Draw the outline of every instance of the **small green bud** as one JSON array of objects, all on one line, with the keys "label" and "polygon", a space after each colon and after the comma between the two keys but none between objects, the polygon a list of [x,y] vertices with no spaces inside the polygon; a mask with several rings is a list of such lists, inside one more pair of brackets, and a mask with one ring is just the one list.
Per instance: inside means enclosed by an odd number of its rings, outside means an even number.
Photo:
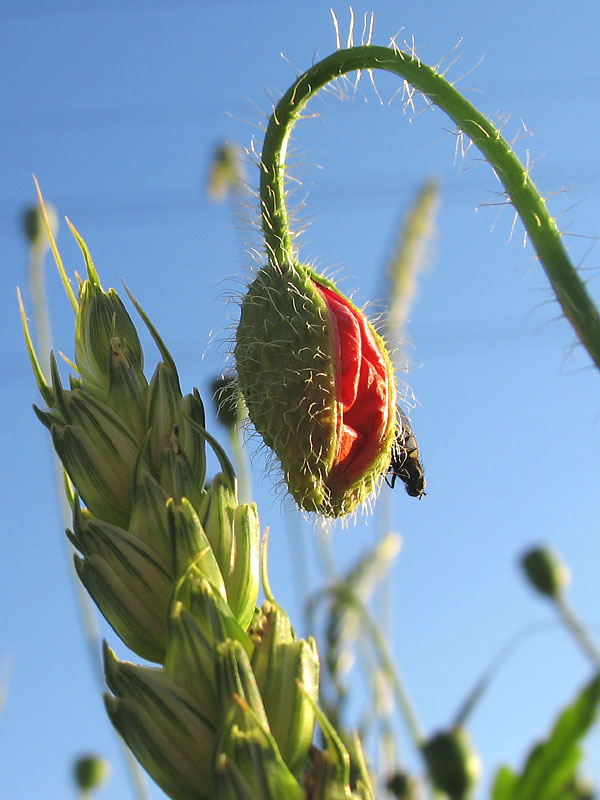
[{"label": "small green bud", "polygon": [[79,310],[76,316],[76,332],[75,353],[77,368],[86,390],[105,403],[110,389],[113,352],[112,339],[118,339],[120,351],[143,385],[143,355],[140,342],[134,325],[121,300],[113,288],[105,292],[96,278],[85,281],[80,287],[79,296]]},{"label": "small green bud", "polygon": [[478,754],[473,747],[466,731],[461,727],[447,732],[441,732],[435,735],[422,746],[422,750],[427,766],[429,775],[436,788],[447,794],[451,800],[464,800],[468,798],[481,773],[481,762]]},{"label": "small green bud", "polygon": [[521,559],[521,564],[531,586],[541,594],[556,600],[568,585],[570,578],[569,569],[561,562],[559,557],[549,548],[535,548],[525,553]]},{"label": "small green bud", "polygon": [[296,264],[285,271],[269,266],[260,270],[244,298],[236,338],[235,355],[240,388],[253,424],[280,461],[289,491],[302,508],[332,517],[339,517],[354,511],[374,490],[389,467],[396,432],[395,391],[393,368],[384,343],[363,314],[329,282],[305,266]]},{"label": "small green bud", "polygon": [[74,776],[76,785],[79,790],[83,792],[89,792],[98,788],[108,779],[110,772],[110,763],[104,758],[93,755],[86,755],[78,758],[74,765]]},{"label": "small green bud", "polygon": [[[50,244],[44,223],[42,211],[37,205],[27,209],[23,215],[23,219],[24,231],[29,243],[32,247],[45,250]],[[55,208],[46,202],[45,208],[53,235],[55,237],[58,230],[58,215]]]},{"label": "small green bud", "polygon": [[285,762],[294,774],[304,766],[313,737],[315,720],[315,706],[318,701],[319,685],[319,658],[314,640],[297,640],[288,617],[282,609],[269,601],[265,601],[261,613],[255,620],[252,630],[252,636],[256,647],[252,661],[253,667],[269,721],[271,731]]},{"label": "small green bud", "polygon": [[217,148],[213,161],[207,185],[207,193],[214,202],[221,202],[226,198],[230,191],[238,189],[244,180],[244,172],[242,164],[242,156],[237,145],[230,143],[225,143]]},{"label": "small green bud", "polygon": [[236,489],[232,488],[226,476],[221,472],[213,480],[199,510],[199,516],[222,573],[226,588],[229,605],[242,628],[247,628],[253,616],[259,589],[259,556],[260,524],[255,504],[238,506]]},{"label": "small green bud", "polygon": [[212,800],[212,766],[216,735],[215,727],[199,712],[189,694],[165,675],[163,669],[143,667],[118,661],[112,651],[105,645],[104,654],[106,681],[115,697],[105,696],[105,704],[112,722],[140,762],[160,787],[174,800]]},{"label": "small green bud", "polygon": [[398,771],[389,776],[386,781],[386,788],[393,796],[399,800],[417,800],[422,795],[417,779],[403,771]]},{"label": "small green bud", "polygon": [[150,548],[130,532],[93,517],[76,503],[73,512],[74,531],[68,535],[73,544],[83,555],[83,559],[76,557],[75,566],[79,577],[109,623],[127,646],[142,657],[154,662],[162,662],[167,640],[167,616],[172,594],[172,578]]}]

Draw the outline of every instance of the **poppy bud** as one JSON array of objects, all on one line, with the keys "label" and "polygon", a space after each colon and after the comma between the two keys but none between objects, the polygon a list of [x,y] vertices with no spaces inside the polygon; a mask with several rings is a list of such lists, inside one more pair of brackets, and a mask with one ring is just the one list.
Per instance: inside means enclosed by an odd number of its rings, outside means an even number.
[{"label": "poppy bud", "polygon": [[[23,215],[23,223],[24,231],[30,246],[33,248],[44,249],[48,247],[50,243],[48,235],[45,228],[42,210],[37,206],[33,206],[26,209]],[[54,235],[56,234],[58,227],[58,215],[54,207],[50,204],[46,204],[45,208],[49,224]]]},{"label": "poppy bud", "polygon": [[100,787],[107,779],[110,773],[110,763],[104,758],[94,755],[86,755],[78,758],[74,765],[74,775],[76,786],[81,792],[88,793]]},{"label": "poppy bud", "polygon": [[332,517],[342,516],[355,510],[375,488],[389,466],[396,429],[393,369],[384,343],[364,314],[336,289],[334,285],[305,266],[296,265],[284,271],[269,266],[260,270],[243,300],[235,347],[239,385],[247,405],[250,418],[267,445],[273,449],[281,464],[289,491],[302,508]]},{"label": "poppy bud", "polygon": [[562,563],[557,555],[550,548],[534,548],[525,553],[521,559],[521,565],[532,587],[541,594],[554,599],[558,598],[569,583],[570,576],[568,568]]},{"label": "poppy bud", "polygon": [[460,727],[454,730],[440,732],[435,735],[423,745],[423,751],[429,774],[435,786],[446,794],[453,800],[461,800],[469,796],[481,773],[481,763],[478,753],[473,747],[466,731]]}]

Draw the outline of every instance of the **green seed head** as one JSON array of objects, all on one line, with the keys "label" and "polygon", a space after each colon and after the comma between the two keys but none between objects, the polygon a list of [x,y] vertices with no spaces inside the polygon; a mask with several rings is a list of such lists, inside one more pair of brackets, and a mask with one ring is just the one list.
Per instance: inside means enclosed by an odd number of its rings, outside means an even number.
[{"label": "green seed head", "polygon": [[521,560],[521,564],[531,586],[541,594],[554,599],[558,598],[569,583],[570,577],[568,568],[564,565],[553,551],[547,548],[534,548],[524,554]]},{"label": "green seed head", "polygon": [[469,796],[481,773],[481,763],[479,755],[473,747],[466,731],[460,727],[454,730],[441,732],[435,735],[423,745],[423,751],[429,774],[436,787],[445,793],[452,800],[463,800]]},{"label": "green seed head", "polygon": [[100,787],[108,778],[110,771],[110,763],[104,758],[93,755],[86,755],[78,758],[74,765],[74,776],[76,785],[79,790],[83,792],[89,792]]},{"label": "green seed head", "polygon": [[[23,215],[23,224],[25,234],[31,247],[45,250],[49,246],[50,242],[46,229],[41,209],[37,205],[26,209]],[[45,208],[49,224],[53,234],[55,236],[58,229],[58,215],[54,207],[46,203]]]}]

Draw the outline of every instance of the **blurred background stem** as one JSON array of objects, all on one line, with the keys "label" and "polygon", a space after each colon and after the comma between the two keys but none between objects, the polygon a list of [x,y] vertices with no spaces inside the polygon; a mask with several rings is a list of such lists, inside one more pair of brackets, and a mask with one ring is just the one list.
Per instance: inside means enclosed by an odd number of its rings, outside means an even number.
[{"label": "blurred background stem", "polygon": [[592,640],[586,629],[576,616],[562,593],[555,598],[555,604],[561,619],[583,651],[592,662],[596,669],[600,672],[600,651]]}]

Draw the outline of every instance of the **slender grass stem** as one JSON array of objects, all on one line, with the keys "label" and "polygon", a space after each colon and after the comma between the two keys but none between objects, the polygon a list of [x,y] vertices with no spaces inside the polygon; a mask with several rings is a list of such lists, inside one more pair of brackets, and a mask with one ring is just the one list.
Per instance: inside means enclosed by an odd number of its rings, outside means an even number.
[{"label": "slender grass stem", "polygon": [[496,128],[441,75],[412,54],[387,47],[366,45],[337,51],[316,64],[298,78],[278,103],[269,121],[262,153],[260,194],[263,229],[269,261],[283,271],[293,266],[296,256],[285,201],[286,152],[292,129],[310,98],[329,82],[352,71],[379,69],[394,73],[424,95],[427,100],[441,108],[482,153],[504,186],[508,200],[517,210],[564,313],[596,365],[600,368],[600,316],[584,284],[570,260],[563,245],[561,234],[542,197],[533,183],[526,169]]},{"label": "slender grass stem", "polygon": [[420,749],[424,740],[422,732],[408,695],[398,670],[391,658],[385,638],[365,606],[355,594],[345,586],[341,584],[337,584],[325,588],[317,597],[327,595],[341,600],[349,607],[356,611],[363,627],[371,641],[379,662],[380,668],[391,688],[395,699],[404,717],[409,732],[416,747]]},{"label": "slender grass stem", "polygon": [[554,601],[556,607],[563,622],[583,651],[589,658],[592,662],[595,668],[600,671],[600,651],[592,640],[583,624],[581,623],[563,596],[559,595]]}]

